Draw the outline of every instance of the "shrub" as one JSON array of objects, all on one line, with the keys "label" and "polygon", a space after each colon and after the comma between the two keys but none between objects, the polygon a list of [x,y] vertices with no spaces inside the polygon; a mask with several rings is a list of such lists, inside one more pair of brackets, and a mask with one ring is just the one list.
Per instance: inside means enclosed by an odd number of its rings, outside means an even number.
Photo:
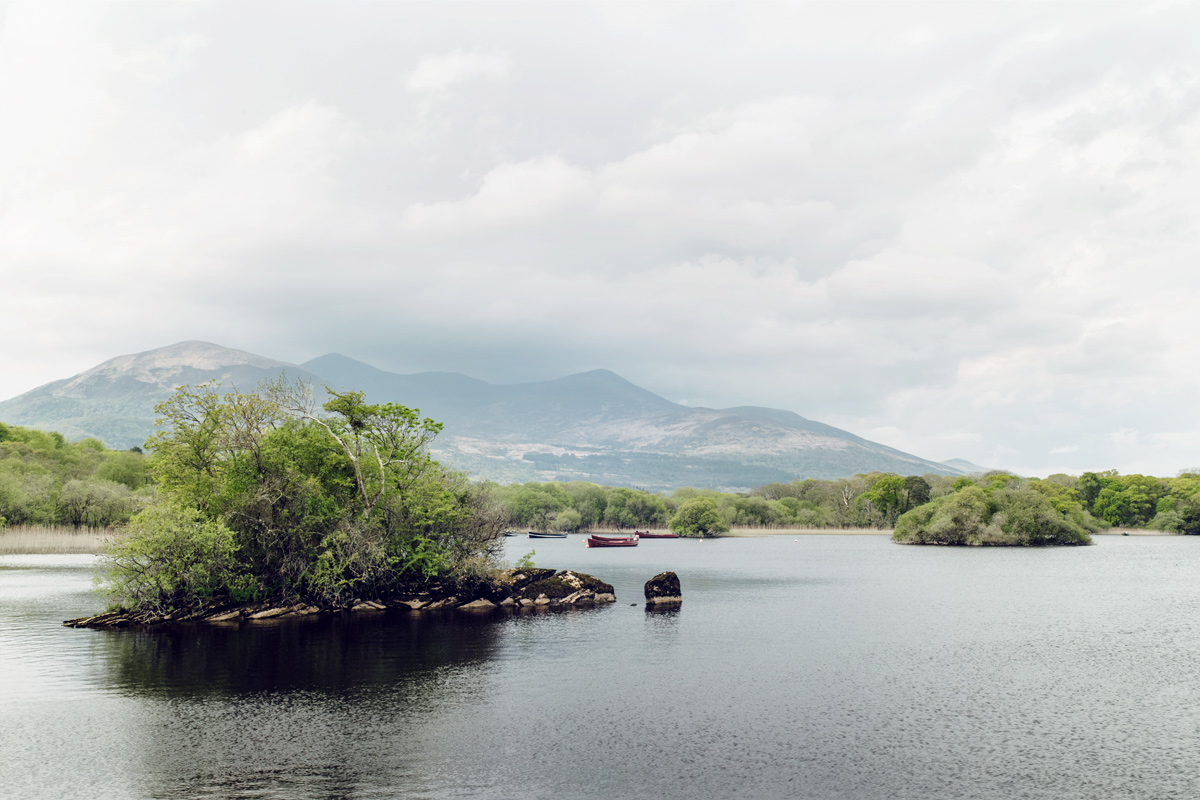
[{"label": "shrub", "polygon": [[1028,489],[1006,489],[993,492],[993,501],[997,510],[994,519],[1005,534],[1005,544],[1022,545],[1055,544],[1060,545],[1089,543],[1088,532],[1069,516],[1057,510],[1043,495]]},{"label": "shrub", "polygon": [[576,509],[567,509],[558,512],[553,516],[550,527],[559,531],[578,531],[582,524],[582,516]]},{"label": "shrub", "polygon": [[1072,508],[1061,510],[1042,494],[1031,489],[1004,488],[1007,484],[997,480],[993,488],[985,489],[976,485],[965,486],[952,494],[938,498],[901,516],[897,522],[893,540],[905,543],[953,545],[1069,545],[1090,543],[1087,527],[1081,523],[1083,513],[1076,503]]},{"label": "shrub", "polygon": [[1180,514],[1174,510],[1160,511],[1147,525],[1148,529],[1179,533],[1183,532],[1184,524],[1183,520]]},{"label": "shrub", "polygon": [[126,529],[104,551],[107,579],[106,592],[114,602],[124,607],[149,608],[160,610],[191,604],[228,591],[240,582],[235,560],[236,548],[233,532],[220,522],[206,519],[196,509],[160,504],[145,509],[133,517]]},{"label": "shrub", "polygon": [[952,494],[938,498],[903,515],[898,519],[893,539],[897,541],[926,544],[961,545],[979,543],[980,536],[986,527],[986,519],[990,516],[986,492],[972,482]]},{"label": "shrub", "polygon": [[723,523],[715,501],[707,497],[696,497],[683,503],[676,514],[670,519],[669,526],[672,531],[682,536],[697,537],[711,536],[728,531],[728,527]]}]

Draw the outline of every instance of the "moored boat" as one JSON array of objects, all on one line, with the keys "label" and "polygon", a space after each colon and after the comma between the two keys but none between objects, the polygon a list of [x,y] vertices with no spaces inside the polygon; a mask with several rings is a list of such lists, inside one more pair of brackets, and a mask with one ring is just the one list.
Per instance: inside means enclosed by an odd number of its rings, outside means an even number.
[{"label": "moored boat", "polygon": [[540,532],[528,531],[528,538],[535,539],[563,539],[567,538],[567,532]]},{"label": "moored boat", "polygon": [[639,532],[635,531],[635,535],[644,539],[668,539],[681,538],[679,534],[673,532],[661,533]]},{"label": "moored boat", "polygon": [[628,537],[607,537],[595,535],[591,535],[585,542],[587,547],[633,547],[638,545],[639,538],[636,534]]}]

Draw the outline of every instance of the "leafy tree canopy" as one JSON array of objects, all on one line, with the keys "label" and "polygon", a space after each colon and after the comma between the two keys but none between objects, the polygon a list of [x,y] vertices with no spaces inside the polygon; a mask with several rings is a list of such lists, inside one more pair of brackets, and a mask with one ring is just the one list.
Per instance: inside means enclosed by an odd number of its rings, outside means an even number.
[{"label": "leafy tree canopy", "polygon": [[[472,487],[463,476],[446,470],[429,456],[428,445],[442,426],[397,403],[369,404],[360,392],[332,392],[319,411],[307,386],[273,381],[253,393],[221,392],[212,384],[182,388],[157,407],[159,430],[147,443],[153,454],[153,478],[159,487],[160,503],[135,517],[125,538],[109,553],[112,596],[121,604],[180,608],[210,596],[337,601],[360,594],[381,592],[416,578],[443,575],[495,552],[504,520],[488,486]],[[179,544],[179,558],[162,550],[173,542]],[[131,575],[153,576],[133,581]]]},{"label": "leafy tree canopy", "polygon": [[723,523],[715,502],[709,497],[696,497],[684,502],[669,522],[671,530],[681,536],[694,537],[712,536],[727,531],[727,526]]}]

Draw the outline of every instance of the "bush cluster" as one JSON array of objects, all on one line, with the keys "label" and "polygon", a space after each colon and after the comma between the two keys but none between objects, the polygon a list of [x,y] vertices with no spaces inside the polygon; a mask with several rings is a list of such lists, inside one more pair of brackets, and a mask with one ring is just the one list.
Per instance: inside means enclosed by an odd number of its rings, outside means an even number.
[{"label": "bush cluster", "polygon": [[416,579],[441,576],[495,553],[504,521],[487,487],[474,486],[429,458],[428,445],[441,426],[400,405],[368,405],[359,392],[334,393],[319,411],[306,387],[267,383],[257,394],[221,393],[216,386],[186,387],[158,406],[159,430],[147,443],[152,452],[152,475],[158,487],[158,503],[138,514],[107,555],[107,590],[117,605],[161,610],[193,606],[213,597],[334,602],[381,593]]},{"label": "bush cluster", "polygon": [[957,490],[910,511],[899,517],[893,536],[894,541],[917,544],[1007,546],[1052,545],[1074,545],[1091,543],[1090,534],[1098,528],[1077,503],[1060,511],[1045,494],[1031,488],[1010,488],[1004,483],[986,487],[968,482]]},{"label": "bush cluster", "polygon": [[0,526],[67,525],[76,527],[103,528],[122,525],[147,502],[152,493],[146,487],[149,480],[146,460],[140,451],[109,451],[95,438],[69,443],[59,434],[0,423]]}]

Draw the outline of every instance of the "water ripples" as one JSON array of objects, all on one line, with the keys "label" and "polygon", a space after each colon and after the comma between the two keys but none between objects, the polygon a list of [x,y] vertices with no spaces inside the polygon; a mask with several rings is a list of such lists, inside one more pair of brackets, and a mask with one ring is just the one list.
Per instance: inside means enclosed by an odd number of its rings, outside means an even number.
[{"label": "water ripples", "polygon": [[[894,546],[881,537],[830,537],[644,543],[631,551],[583,550],[575,540],[538,542],[538,562],[588,572],[615,584],[619,602],[610,608],[502,617],[375,615],[236,628],[187,626],[155,631],[77,632],[57,623],[95,608],[87,560],[0,561],[0,667],[6,699],[0,710],[0,745],[9,765],[4,792],[15,799],[91,795],[115,798],[594,798],[1020,798],[1195,797],[1200,790],[1189,764],[1200,740],[1194,670],[1200,635],[1200,539],[1103,539],[1097,547],[1054,550],[956,550]],[[648,614],[640,605],[642,582],[665,568],[680,573],[685,599],[680,609]]]}]

